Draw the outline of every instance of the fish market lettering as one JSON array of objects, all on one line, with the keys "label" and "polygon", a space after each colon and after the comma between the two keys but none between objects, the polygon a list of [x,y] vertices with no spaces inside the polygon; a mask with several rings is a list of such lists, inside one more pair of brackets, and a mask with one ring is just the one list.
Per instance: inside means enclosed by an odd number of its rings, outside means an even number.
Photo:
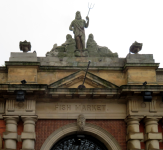
[{"label": "fish market lettering", "polygon": [[80,111],[78,110],[85,111],[105,111],[106,109],[106,105],[93,105],[89,104],[91,105],[75,105],[75,110],[77,110]]}]

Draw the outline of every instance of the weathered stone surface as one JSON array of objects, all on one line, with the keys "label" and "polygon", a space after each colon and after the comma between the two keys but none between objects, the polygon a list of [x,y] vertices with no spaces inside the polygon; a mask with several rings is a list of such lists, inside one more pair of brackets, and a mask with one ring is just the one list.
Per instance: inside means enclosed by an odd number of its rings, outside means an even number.
[{"label": "weathered stone surface", "polygon": [[29,53],[15,52],[11,52],[11,57],[37,57],[37,54],[35,53]]},{"label": "weathered stone surface", "polygon": [[8,72],[8,82],[11,83],[21,83],[22,80],[26,80],[28,85],[28,83],[37,83],[37,67],[30,67],[32,68],[27,67],[23,66],[25,67],[17,67],[19,68],[15,67],[9,67]]},{"label": "weathered stone surface", "polygon": [[[115,66],[119,67],[123,67],[125,63],[125,58],[121,58],[105,57],[79,57],[81,56],[80,52],[78,50],[78,54],[76,54],[76,51],[75,54],[76,55],[80,56],[78,57],[64,57],[61,59],[58,57],[38,57],[37,59],[41,64],[43,66],[87,66],[87,63],[90,59],[91,61],[90,67],[91,66],[111,66],[115,67]],[[88,53],[83,54],[86,56],[87,54]],[[50,62],[54,62],[53,64]]]},{"label": "weathered stone surface", "polygon": [[131,54],[129,53],[126,57],[126,63],[154,63],[155,62],[153,58],[153,54]]},{"label": "weathered stone surface", "polygon": [[95,98],[93,102],[89,102],[89,99],[82,99],[82,102],[74,102],[78,99],[72,99],[74,100],[69,99],[68,103],[66,98],[63,101],[62,99],[62,103],[54,103],[56,102],[46,103],[46,105],[42,102],[37,103],[36,107],[37,113],[39,119],[77,119],[77,117],[81,114],[83,114],[84,115],[86,119],[114,119],[112,118],[119,119],[124,119],[126,116],[126,105],[124,104],[112,103],[108,103],[104,100],[100,99],[96,99]]},{"label": "weathered stone surface", "polygon": [[17,140],[18,136],[16,132],[15,133],[13,132],[4,132],[3,135],[3,139],[12,139]]},{"label": "weathered stone surface", "polygon": [[146,81],[148,81],[150,85],[151,84],[157,84],[156,81],[156,75],[155,68],[152,69],[147,67],[145,70],[143,66],[142,68],[137,69],[131,68],[130,67],[127,71],[127,83],[130,84],[137,84],[141,85]]},{"label": "weathered stone surface", "polygon": [[9,60],[10,61],[16,61],[31,62],[37,62],[37,57],[36,53],[27,53],[15,52],[11,52],[11,54]]},{"label": "weathered stone surface", "polygon": [[140,132],[136,133],[129,133],[126,138],[127,142],[129,140],[143,140],[144,138],[144,134]]},{"label": "weathered stone surface", "polygon": [[150,140],[162,140],[162,133],[146,133],[145,136],[145,141]]},{"label": "weathered stone surface", "polygon": [[0,83],[3,84],[1,83],[6,83],[7,81],[7,77],[8,79],[7,74],[8,73],[1,72],[0,75]]},{"label": "weathered stone surface", "polygon": [[23,132],[21,133],[21,137],[22,141],[24,139],[30,139],[33,140],[31,139],[36,140],[36,136],[35,132]]}]

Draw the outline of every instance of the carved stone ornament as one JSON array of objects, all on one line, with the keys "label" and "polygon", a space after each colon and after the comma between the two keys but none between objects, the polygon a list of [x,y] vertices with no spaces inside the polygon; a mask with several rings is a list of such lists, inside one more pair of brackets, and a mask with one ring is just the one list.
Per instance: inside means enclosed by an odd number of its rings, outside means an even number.
[{"label": "carved stone ornament", "polygon": [[143,44],[142,43],[138,43],[136,40],[130,47],[129,51],[136,54],[142,49]]},{"label": "carved stone ornament", "polygon": [[100,57],[98,56],[103,57],[118,57],[118,54],[116,53],[112,53],[111,50],[104,46],[101,46],[97,45],[96,40],[95,42],[93,34],[89,34],[89,36],[86,44],[88,52],[89,52],[89,57]]},{"label": "carved stone ornament", "polygon": [[31,46],[30,42],[27,42],[26,40],[23,42],[20,41],[19,46],[20,50],[24,52],[32,51],[31,50]]},{"label": "carved stone ornament", "polygon": [[73,31],[75,40],[76,42],[76,48],[79,50],[84,50],[85,48],[85,33],[84,28],[87,28],[89,25],[89,19],[88,15],[86,18],[87,22],[83,19],[82,20],[81,14],[78,10],[76,13],[76,17],[75,18],[71,23],[69,29],[71,31]]},{"label": "carved stone ornament", "polygon": [[66,35],[66,39],[65,44],[64,42],[61,46],[57,46],[57,44],[54,44],[54,45],[51,51],[46,53],[46,57],[50,56],[51,57],[61,57],[59,58],[66,57],[74,57],[74,52],[76,49],[76,45],[75,41],[70,34],[68,34]]},{"label": "carved stone ornament", "polygon": [[76,13],[75,19],[71,22],[71,23],[68,30],[73,31],[74,37],[74,38],[69,34],[66,35],[66,42],[59,46],[58,47],[56,43],[53,47],[52,50],[46,53],[46,57],[58,57],[61,62],[62,60],[62,58],[67,57],[113,57],[118,58],[118,54],[113,52],[105,46],[99,46],[94,39],[94,38],[93,34],[89,34],[89,37],[87,41],[87,45],[85,47],[85,38],[86,40],[85,33],[85,27],[86,29],[89,25],[89,18],[87,15],[86,20],[82,19],[81,14],[78,10]]},{"label": "carved stone ornament", "polygon": [[79,129],[79,130],[83,131],[85,126],[85,122],[86,120],[83,114],[80,114],[77,119],[77,125]]}]

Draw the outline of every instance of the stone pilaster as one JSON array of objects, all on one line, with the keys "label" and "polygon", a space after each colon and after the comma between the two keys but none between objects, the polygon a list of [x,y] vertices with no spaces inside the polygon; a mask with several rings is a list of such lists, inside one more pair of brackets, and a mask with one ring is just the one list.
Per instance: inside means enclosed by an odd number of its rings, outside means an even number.
[{"label": "stone pilaster", "polygon": [[161,117],[160,118],[158,117],[148,117],[148,116],[144,119],[145,125],[145,138],[146,150],[159,149],[159,141],[162,141],[162,133],[159,133],[158,130],[158,122]]},{"label": "stone pilaster", "polygon": [[34,150],[36,137],[35,130],[35,123],[37,120],[37,116],[21,116],[22,119],[24,123],[24,127],[23,131],[21,135],[22,145],[22,150]]},{"label": "stone pilaster", "polygon": [[16,150],[17,148],[17,142],[18,138],[17,129],[17,123],[19,119],[19,116],[3,116],[4,119],[6,123],[6,131],[3,133],[4,145],[5,150],[10,150],[8,149]]},{"label": "stone pilaster", "polygon": [[139,127],[139,121],[142,120],[138,117],[127,117],[125,121],[127,122],[127,134],[126,138],[127,144],[127,150],[136,149],[141,149],[141,144],[140,142],[144,140],[144,136],[143,133],[140,132]]}]

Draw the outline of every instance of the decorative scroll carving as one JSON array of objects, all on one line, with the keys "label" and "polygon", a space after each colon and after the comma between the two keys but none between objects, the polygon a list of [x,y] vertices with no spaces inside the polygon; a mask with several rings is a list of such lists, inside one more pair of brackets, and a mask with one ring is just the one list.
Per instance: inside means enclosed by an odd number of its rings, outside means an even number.
[{"label": "decorative scroll carving", "polygon": [[83,131],[85,126],[85,120],[86,120],[83,114],[81,114],[78,116],[77,123],[77,124],[80,130]]},{"label": "decorative scroll carving", "polygon": [[6,107],[9,112],[14,112],[15,110],[15,100],[7,100],[6,103]]}]

